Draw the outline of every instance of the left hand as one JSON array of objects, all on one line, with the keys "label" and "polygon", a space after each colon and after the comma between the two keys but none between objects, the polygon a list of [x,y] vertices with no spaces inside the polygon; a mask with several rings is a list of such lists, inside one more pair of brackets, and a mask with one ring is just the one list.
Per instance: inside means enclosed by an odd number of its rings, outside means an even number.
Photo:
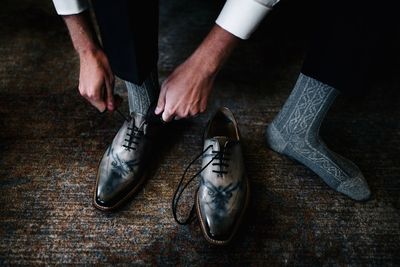
[{"label": "left hand", "polygon": [[239,39],[217,25],[215,25],[201,44],[189,58],[185,62],[175,69],[171,75],[166,79],[162,85],[155,113],[158,115],[162,113],[163,120],[167,122],[175,119],[185,118],[198,115],[206,110],[208,99],[212,89],[215,77],[221,67],[239,41]]},{"label": "left hand", "polygon": [[206,65],[201,61],[202,57],[197,57],[193,55],[174,70],[172,74],[162,84],[157,106],[155,112],[157,115],[162,113],[162,118],[166,123],[174,119],[179,119],[197,115],[204,112],[206,110],[208,99],[212,89],[215,76],[214,72],[208,71]]}]

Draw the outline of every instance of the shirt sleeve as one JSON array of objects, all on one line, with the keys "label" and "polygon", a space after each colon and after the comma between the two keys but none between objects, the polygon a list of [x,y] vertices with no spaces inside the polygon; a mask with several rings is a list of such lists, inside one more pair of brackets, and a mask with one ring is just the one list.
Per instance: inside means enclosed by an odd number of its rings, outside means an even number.
[{"label": "shirt sleeve", "polygon": [[271,11],[274,5],[281,0],[227,0],[223,8],[216,21],[219,26],[236,36],[242,39],[248,39],[250,36],[256,29],[265,16]]},{"label": "shirt sleeve", "polygon": [[53,0],[53,3],[55,7],[56,11],[59,15],[71,15],[80,13],[84,11],[89,8],[89,4],[88,0]]}]

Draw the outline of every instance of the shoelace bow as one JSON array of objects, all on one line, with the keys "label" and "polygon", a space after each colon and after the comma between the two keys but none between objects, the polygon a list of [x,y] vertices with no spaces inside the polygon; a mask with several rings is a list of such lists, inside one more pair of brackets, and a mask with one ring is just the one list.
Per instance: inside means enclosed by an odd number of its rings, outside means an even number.
[{"label": "shoelace bow", "polygon": [[[226,151],[227,147],[223,147],[221,151],[212,150],[212,157],[210,161],[190,178],[182,187],[182,185],[186,175],[191,166],[211,148],[213,148],[213,145],[209,145],[209,146],[193,159],[186,168],[180,180],[177,188],[175,191],[172,202],[172,210],[174,218],[177,223],[181,225],[186,225],[192,222],[194,218],[195,206],[195,202],[194,202],[187,218],[182,221],[178,219],[177,212],[178,203],[183,193],[186,189],[193,181],[197,177],[201,174],[201,172],[207,168],[211,163],[213,167],[214,166],[219,166],[218,170],[212,170],[213,172],[218,174],[218,176],[222,176],[222,174],[227,174],[227,171],[222,168],[223,166],[228,167],[229,165],[223,161],[227,161],[230,159],[226,156],[230,154]],[[218,160],[218,161],[213,163],[214,160]]]},{"label": "shoelace bow", "polygon": [[[141,130],[132,123],[132,127],[130,127],[128,126],[127,130],[128,128],[127,134],[126,132],[127,138],[123,140],[127,143],[122,146],[124,147],[128,150],[136,150],[136,146],[139,144],[139,140],[140,140],[144,133],[144,132],[145,131]],[[117,109],[118,114],[122,116],[124,119],[124,120],[129,122],[128,118],[120,111]]]}]

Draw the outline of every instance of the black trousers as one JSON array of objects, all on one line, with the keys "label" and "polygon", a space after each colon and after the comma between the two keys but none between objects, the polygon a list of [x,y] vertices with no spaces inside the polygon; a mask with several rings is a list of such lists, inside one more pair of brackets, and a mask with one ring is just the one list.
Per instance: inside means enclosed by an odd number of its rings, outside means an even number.
[{"label": "black trousers", "polygon": [[103,47],[107,55],[114,74],[120,78],[136,84],[142,84],[152,70],[157,66],[158,54],[158,33],[159,5],[158,0],[145,0],[141,1],[129,0],[96,0],[92,2],[98,26],[100,31]]},{"label": "black trousers", "polygon": [[[352,90],[362,85],[369,70],[384,49],[387,37],[393,34],[394,14],[390,12],[393,8],[385,2],[374,2],[370,0],[362,0],[341,1],[326,0],[314,2],[318,5],[315,9],[316,14],[315,27],[311,29],[314,33],[302,71],[305,74],[340,90]],[[157,64],[158,54],[158,11],[159,5],[158,0],[135,1],[123,0],[94,0],[93,4],[105,51],[109,58],[112,69],[117,76],[123,79],[140,85]]]},{"label": "black trousers", "polygon": [[318,1],[320,6],[317,7],[317,18],[314,24],[314,34],[310,43],[305,61],[303,65],[302,72],[307,75],[344,92],[353,91],[360,92],[369,80],[368,78],[374,69],[378,67],[387,67],[385,60],[391,42],[398,33],[400,22],[396,22],[395,7],[394,1],[384,1],[380,2],[367,0],[336,1],[328,0],[323,1]]}]

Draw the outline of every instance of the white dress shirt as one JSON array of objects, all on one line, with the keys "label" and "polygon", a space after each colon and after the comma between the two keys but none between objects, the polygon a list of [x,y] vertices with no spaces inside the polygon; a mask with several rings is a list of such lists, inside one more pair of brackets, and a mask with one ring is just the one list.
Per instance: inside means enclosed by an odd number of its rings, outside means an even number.
[{"label": "white dress shirt", "polygon": [[55,7],[56,11],[59,15],[71,15],[80,13],[89,8],[89,5],[88,0],[53,0],[53,3]]},{"label": "white dress shirt", "polygon": [[273,6],[281,0],[227,0],[216,21],[219,26],[236,36],[242,39],[248,39],[268,13],[272,10]]},{"label": "white dress shirt", "polygon": [[[274,5],[281,0],[227,0],[223,8],[216,21],[219,26],[236,36],[242,39],[248,39],[258,26],[263,19],[271,10]],[[88,0],[53,0],[54,5],[58,14],[61,15],[69,15],[81,13],[89,7]]]}]

